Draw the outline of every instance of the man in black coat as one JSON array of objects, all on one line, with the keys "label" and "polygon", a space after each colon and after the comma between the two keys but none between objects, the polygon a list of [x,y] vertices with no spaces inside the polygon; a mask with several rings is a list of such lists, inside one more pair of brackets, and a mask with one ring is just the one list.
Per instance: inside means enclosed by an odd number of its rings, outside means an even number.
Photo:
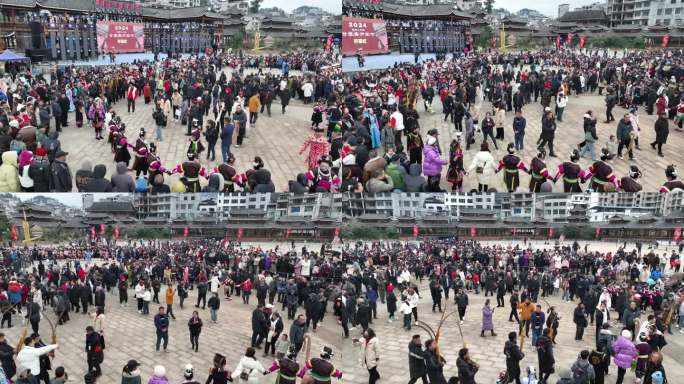
[{"label": "man in black coat", "polygon": [[0,333],[0,362],[4,371],[6,376],[10,378],[14,376],[16,372],[16,365],[14,361],[14,347],[10,346],[5,338],[4,333]]},{"label": "man in black coat", "polygon": [[259,306],[253,311],[251,320],[252,324],[252,331],[251,346],[254,348],[260,348],[261,344],[267,335],[270,324],[267,319],[262,306]]},{"label": "man in black coat", "polygon": [[88,306],[91,302],[92,298],[92,291],[90,285],[86,283],[82,284],[80,284],[79,293],[81,304],[83,310],[82,314],[86,314]]},{"label": "man in black coat", "polygon": [[413,384],[420,378],[423,384],[427,384],[427,376],[425,364],[425,357],[421,342],[420,335],[414,335],[408,346],[409,354],[409,360],[410,380],[408,384]]},{"label": "man in black coat", "polygon": [[521,352],[519,347],[516,342],[517,338],[517,332],[510,332],[507,340],[504,347],[504,354],[506,357],[506,366],[509,382],[515,380],[516,384],[520,384],[520,361],[524,358],[524,354]]},{"label": "man in black coat", "polygon": [[654,127],[656,135],[655,141],[650,144],[653,149],[656,149],[657,145],[658,155],[663,158],[662,147],[666,142],[667,138],[669,134],[669,121],[667,117],[667,113],[663,113],[657,119]]},{"label": "man in black coat", "polygon": [[96,333],[91,325],[86,328],[86,346],[88,369],[88,373],[94,373],[98,378],[101,374],[100,364],[103,362],[104,357],[100,334]]},{"label": "man in black coat", "polygon": [[[62,93],[59,98],[58,102],[62,112],[61,115],[61,126],[63,127],[67,127],[68,125],[68,114],[70,107],[70,102],[69,100],[64,93]],[[54,111],[53,114],[54,116]]]}]

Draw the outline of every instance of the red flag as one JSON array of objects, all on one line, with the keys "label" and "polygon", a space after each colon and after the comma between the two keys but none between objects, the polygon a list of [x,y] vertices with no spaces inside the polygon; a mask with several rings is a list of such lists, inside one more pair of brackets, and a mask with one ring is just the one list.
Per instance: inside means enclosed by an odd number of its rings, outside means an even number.
[{"label": "red flag", "polygon": [[340,227],[337,227],[335,228],[334,237],[339,238],[340,236]]},{"label": "red flag", "polygon": [[416,238],[418,237],[419,233],[419,226],[416,224],[414,224],[413,229],[413,237]]},{"label": "red flag", "polygon": [[681,228],[682,227],[676,227],[674,231],[673,241],[677,242],[680,240],[682,231]]},{"label": "red flag", "polygon": [[102,235],[106,234],[105,233],[106,228],[104,224],[100,224],[100,234]]},{"label": "red flag", "polygon": [[661,47],[665,48],[668,47],[670,36],[671,35],[667,34],[663,36],[662,40]]},{"label": "red flag", "polygon": [[471,227],[470,230],[470,236],[472,237],[476,237],[477,233],[477,229],[475,227]]},{"label": "red flag", "polygon": [[240,240],[242,239],[244,232],[243,228],[238,228],[237,235],[237,239]]},{"label": "red flag", "polygon": [[568,45],[571,45],[572,43],[573,34],[572,33],[568,33],[567,36],[567,40],[566,40]]},{"label": "red flag", "polygon": [[98,8],[102,6],[101,5],[102,0],[97,0],[96,3]]},{"label": "red flag", "polygon": [[187,226],[185,228],[184,226],[183,237],[186,237],[187,238],[189,233],[189,229]]},{"label": "red flag", "polygon": [[118,240],[119,236],[119,228],[118,224],[116,224],[114,230],[114,237],[115,241]]},{"label": "red flag", "polygon": [[102,7],[106,9],[107,7],[108,9],[109,2],[108,4],[108,0],[102,0]]},{"label": "red flag", "polygon": [[551,238],[553,237],[554,233],[554,229],[552,228],[548,228],[548,237]]},{"label": "red flag", "polygon": [[91,227],[91,239],[94,239],[96,235],[96,230],[94,225],[92,226]]},{"label": "red flag", "polygon": [[290,236],[292,232],[292,229],[290,228],[289,227],[286,231],[285,239],[286,238],[287,240]]},{"label": "red flag", "polygon": [[13,224],[11,228],[11,235],[12,241],[16,241],[17,239],[17,229],[16,224]]},{"label": "red flag", "polygon": [[579,43],[580,49],[583,49],[585,44],[585,37],[582,33],[582,35],[580,35],[580,39]]},{"label": "red flag", "polygon": [[556,48],[559,49],[560,49],[561,41],[560,35],[557,35],[556,40]]},{"label": "red flag", "polygon": [[595,230],[595,237],[598,238],[600,237],[601,232],[601,228],[599,227],[598,226]]}]

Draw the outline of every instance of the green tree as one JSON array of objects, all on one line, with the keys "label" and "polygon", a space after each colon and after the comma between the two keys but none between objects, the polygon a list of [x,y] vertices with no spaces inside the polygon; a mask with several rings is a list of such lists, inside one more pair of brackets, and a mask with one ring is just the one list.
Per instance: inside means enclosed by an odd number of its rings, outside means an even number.
[{"label": "green tree", "polygon": [[494,35],[494,33],[492,29],[489,25],[485,25],[482,29],[480,34],[474,42],[475,46],[481,48],[485,49],[491,46],[491,40]]},{"label": "green tree", "polygon": [[0,239],[3,240],[7,240],[7,241],[11,240],[11,224],[8,218],[4,213],[0,213]]},{"label": "green tree", "polygon": [[485,9],[488,15],[492,13],[493,6],[495,2],[495,0],[485,0]]},{"label": "green tree", "polygon": [[262,0],[251,0],[249,7],[249,12],[253,14],[255,14],[259,12],[260,7]]}]

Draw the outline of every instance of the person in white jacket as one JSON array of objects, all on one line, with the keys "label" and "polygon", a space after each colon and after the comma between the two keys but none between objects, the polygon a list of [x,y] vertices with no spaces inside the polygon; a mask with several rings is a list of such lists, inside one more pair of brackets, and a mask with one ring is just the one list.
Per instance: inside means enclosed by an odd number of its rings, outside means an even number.
[{"label": "person in white jacket", "polygon": [[[36,348],[31,345],[32,341],[32,337],[26,337],[24,340],[24,345],[16,356],[16,363],[17,367],[23,367],[29,369],[32,375],[37,376],[40,372],[40,364],[39,357],[48,353],[58,348],[58,344],[47,345],[47,346]],[[18,368],[17,372],[21,372]]]},{"label": "person in white jacket", "polygon": [[233,371],[231,376],[234,381],[239,379],[238,383],[259,384],[261,378],[266,370],[259,361],[255,357],[256,352],[254,348],[248,347],[244,355],[240,360],[235,370]]},{"label": "person in white jacket", "polygon": [[142,313],[143,305],[143,293],[145,289],[144,283],[141,280],[135,287],[135,298],[137,299],[137,303],[138,313]]},{"label": "person in white jacket", "polygon": [[369,371],[369,384],[374,384],[380,379],[380,375],[377,370],[380,358],[379,353],[379,342],[373,329],[369,328],[363,333],[363,337],[359,341],[360,347],[363,354],[363,358],[362,365]]},{"label": "person in white jacket", "polygon": [[496,163],[491,153],[487,142],[482,142],[480,151],[473,157],[470,167],[467,172],[467,174],[475,172],[478,183],[478,192],[487,192],[492,177],[496,171]]}]

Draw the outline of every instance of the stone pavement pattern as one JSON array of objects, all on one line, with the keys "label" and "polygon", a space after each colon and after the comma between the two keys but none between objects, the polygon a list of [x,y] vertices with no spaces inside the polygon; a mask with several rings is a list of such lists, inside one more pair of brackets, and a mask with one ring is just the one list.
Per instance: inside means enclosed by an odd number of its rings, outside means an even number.
[{"label": "stone pavement pattern", "polygon": [[[152,318],[159,305],[150,304],[151,315],[138,315],[132,289],[129,291],[129,306],[121,308],[118,304],[118,298],[114,292],[107,295],[105,333],[106,345],[101,384],[119,383],[122,366],[130,359],[140,360],[143,383],[147,382],[155,364],[165,365],[171,383],[181,383],[184,364],[191,363],[195,366],[196,380],[204,383],[215,352],[227,356],[227,368],[233,370],[250,342],[251,332],[251,312],[256,306],[255,296],[251,298],[250,305],[244,305],[238,297],[231,301],[222,300],[217,324],[211,323],[208,309],[198,311],[204,323],[198,353],[191,351],[187,323],[194,309],[196,290],[191,291],[183,310],[179,308],[177,299],[173,305],[177,320],[170,323],[169,353],[155,352],[155,331]],[[447,361],[444,372],[447,378],[457,374],[456,363],[458,351],[464,342],[471,351],[471,356],[481,367],[475,378],[480,384],[493,384],[499,372],[505,368],[505,358],[502,353],[508,332],[518,330],[517,324],[508,322],[508,295],[505,299],[506,307],[494,311],[494,324],[497,336],[479,337],[481,326],[481,309],[485,300],[483,291],[479,295],[469,292],[470,303],[463,326],[464,341],[460,338],[455,318],[449,319],[442,332],[441,349]],[[400,317],[394,323],[387,323],[386,306],[378,302],[378,319],[371,326],[378,335],[380,346],[380,383],[404,383],[408,381],[407,346],[413,334],[421,334],[423,341],[429,336],[415,326],[412,331],[403,331]],[[361,365],[361,351],[353,345],[351,339],[360,337],[360,329],[352,330],[350,339],[342,339],[342,329],[335,323],[329,303],[327,316],[317,333],[312,333],[311,355],[316,356],[324,345],[332,346],[335,352],[333,363],[344,372],[342,383],[362,384],[368,382],[368,374]],[[52,367],[63,365],[73,380],[79,383],[87,368],[85,357],[85,327],[93,322],[88,315],[70,313],[71,321],[56,328],[59,346]],[[574,326],[572,322],[572,311],[577,302],[563,302],[558,294],[547,300],[559,310],[561,321],[555,349],[556,372],[562,367],[569,368],[581,350],[593,348],[594,326],[586,329],[583,342],[574,341]],[[665,335],[668,343],[663,352],[666,372],[672,383],[678,383],[677,375],[684,374],[684,337],[674,326],[675,336]],[[435,328],[441,315],[433,312],[426,279],[420,285],[419,318]],[[520,367],[537,366],[537,355],[527,338],[523,350],[526,355]],[[19,317],[14,315],[14,328],[3,329],[10,344],[14,345],[22,329],[18,324]],[[615,250],[615,243],[605,244],[590,242],[589,250]],[[49,325],[43,320],[40,324],[40,332],[46,342],[51,338]],[[614,383],[617,371],[613,363],[605,383]],[[271,366],[271,358],[264,358],[259,350],[256,355],[265,367]],[[452,293],[444,309],[449,312],[455,309]],[[275,382],[275,376],[271,375],[261,380],[261,384],[269,384]],[[291,321],[284,319],[284,332],[289,333]],[[634,375],[628,371],[625,383],[631,383]],[[558,377],[555,373],[548,383],[555,383]],[[51,310],[44,314],[55,320]],[[619,326],[613,326],[613,333],[619,333]],[[159,298],[164,301],[163,286]],[[535,243],[535,247],[544,247],[542,243]],[[614,311],[611,318],[617,318]]]},{"label": "stone pavement pattern", "polygon": [[[291,99],[285,114],[281,114],[280,100],[276,98],[272,105],[272,116],[268,117],[266,110],[258,118],[257,124],[248,131],[247,137],[240,148],[235,147],[237,132],[235,132],[231,152],[235,155],[237,172],[243,172],[250,168],[254,157],[259,155],[264,160],[266,169],[270,170],[277,191],[287,190],[288,181],[295,178],[298,173],[306,171],[305,153],[300,156],[299,151],[304,140],[312,132],[309,128],[312,109],[311,104],[305,105],[297,99]],[[126,100],[121,100],[114,105],[114,109],[126,125],[126,136],[133,144],[137,139],[141,128],[146,129],[146,143],[154,142],[163,165],[168,168],[172,168],[187,159],[187,149],[189,145],[189,137],[185,135],[187,127],[181,125],[179,121],[170,120],[163,132],[163,142],[156,142],[155,128],[153,117],[153,103],[145,104],[142,96],[136,102],[136,113],[127,113]],[[95,140],[94,130],[86,124],[80,129],[75,126],[75,120],[73,112],[69,117],[69,126],[63,129],[60,138],[63,150],[69,152],[67,160],[73,175],[78,170],[83,162],[87,160],[93,165],[100,164],[107,165],[107,179],[115,172],[114,157],[106,140]],[[216,161],[207,161],[205,149],[201,156],[201,164],[210,170],[222,162],[219,139],[216,146]],[[166,176],[165,181],[170,186],[169,180],[177,179],[178,175]],[[133,167],[133,149],[129,148],[132,158],[129,167]],[[224,67],[224,71],[230,79],[230,69]],[[206,179],[200,178],[202,185],[206,185]],[[213,119],[213,112],[204,119]],[[292,75],[300,75],[299,71],[292,71]],[[206,140],[202,136],[202,143],[206,145]],[[281,73],[278,69],[272,73]],[[251,69],[244,72],[251,73]]]}]

